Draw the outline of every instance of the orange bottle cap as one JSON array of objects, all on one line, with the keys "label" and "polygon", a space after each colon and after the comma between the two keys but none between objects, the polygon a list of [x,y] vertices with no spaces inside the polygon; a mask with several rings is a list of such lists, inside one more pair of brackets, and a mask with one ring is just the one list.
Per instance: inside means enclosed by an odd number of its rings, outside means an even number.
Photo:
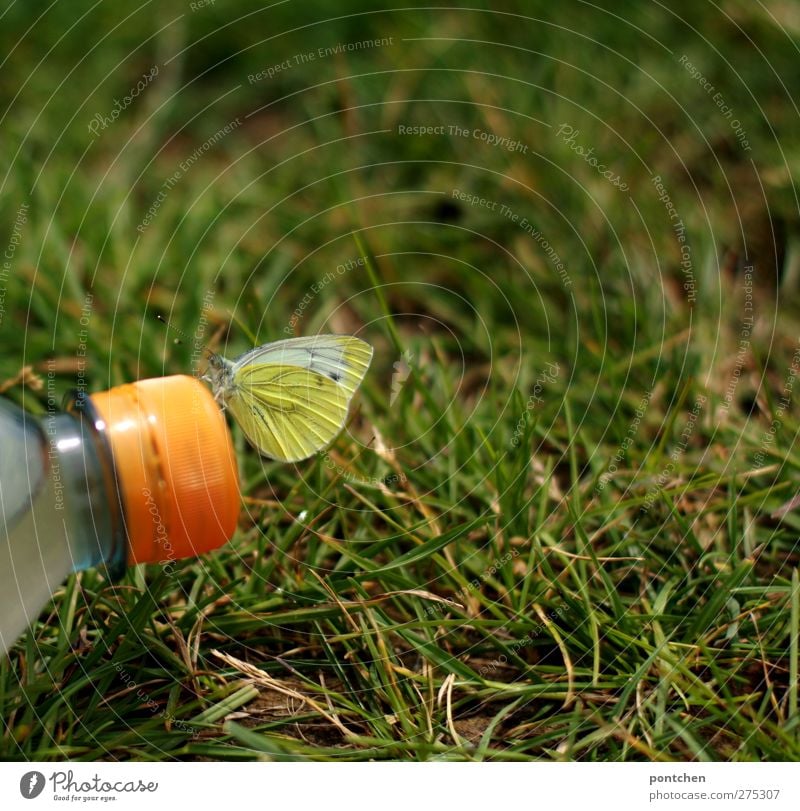
[{"label": "orange bottle cap", "polygon": [[208,389],[195,378],[179,375],[135,382],[92,395],[91,399],[110,443],[121,496],[128,542],[128,563],[166,562],[204,553],[225,543],[235,531],[240,505],[237,470],[230,434],[223,415]]}]

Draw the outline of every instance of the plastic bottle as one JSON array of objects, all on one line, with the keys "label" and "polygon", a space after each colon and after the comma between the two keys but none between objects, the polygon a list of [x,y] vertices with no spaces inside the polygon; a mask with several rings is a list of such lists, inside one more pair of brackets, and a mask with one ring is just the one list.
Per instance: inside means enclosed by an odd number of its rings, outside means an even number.
[{"label": "plastic bottle", "polygon": [[129,564],[148,562],[167,563],[214,549],[226,542],[235,530],[240,502],[237,471],[230,435],[224,417],[207,388],[197,380],[184,375],[139,381],[87,397],[74,396],[65,411],[37,418],[0,398],[0,651],[3,655],[39,614],[55,590],[71,572],[104,565],[112,579],[118,578]]}]

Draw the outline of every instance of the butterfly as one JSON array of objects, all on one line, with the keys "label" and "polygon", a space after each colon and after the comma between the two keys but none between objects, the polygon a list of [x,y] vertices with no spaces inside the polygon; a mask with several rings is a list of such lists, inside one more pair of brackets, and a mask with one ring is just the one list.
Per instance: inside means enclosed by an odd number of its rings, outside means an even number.
[{"label": "butterfly", "polygon": [[211,384],[214,396],[224,409],[229,410],[251,444],[264,456],[283,462],[299,462],[330,445],[344,426],[351,400],[369,368],[373,352],[370,344],[351,336],[330,334],[282,340],[254,348],[232,361],[211,352],[203,379]]}]

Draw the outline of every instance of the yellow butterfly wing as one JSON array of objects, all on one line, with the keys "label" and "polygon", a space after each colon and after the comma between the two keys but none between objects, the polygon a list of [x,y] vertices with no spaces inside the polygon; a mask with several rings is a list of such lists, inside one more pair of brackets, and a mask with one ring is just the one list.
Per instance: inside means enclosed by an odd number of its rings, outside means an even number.
[{"label": "yellow butterfly wing", "polygon": [[328,446],[340,432],[346,421],[350,401],[366,372],[372,357],[372,349],[364,342],[350,336],[331,335],[282,341],[252,350],[234,363],[232,390],[226,400],[229,408],[250,442],[263,454],[278,461],[295,462],[305,459]]}]

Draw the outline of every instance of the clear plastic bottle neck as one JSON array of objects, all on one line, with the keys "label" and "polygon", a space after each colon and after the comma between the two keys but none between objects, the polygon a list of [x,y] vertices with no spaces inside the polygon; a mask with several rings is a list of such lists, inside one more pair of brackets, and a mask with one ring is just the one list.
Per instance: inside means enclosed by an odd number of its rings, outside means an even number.
[{"label": "clear plastic bottle neck", "polygon": [[123,508],[112,453],[100,420],[90,399],[81,394],[72,397],[65,412],[50,416],[43,421],[44,428],[56,438],[55,446],[56,460],[64,472],[65,504],[69,512],[70,542],[74,572],[104,564],[113,580],[121,577],[126,567],[127,555],[127,543],[125,538]]},{"label": "clear plastic bottle neck", "polygon": [[105,564],[111,577],[117,577],[125,568],[125,546],[123,522],[111,455],[103,435],[95,426],[88,401],[75,400],[71,411],[51,414],[39,419],[6,401],[0,402],[0,591],[4,596],[3,612],[0,616],[0,650],[3,654],[23,631],[37,619],[41,610],[69,573]]}]

